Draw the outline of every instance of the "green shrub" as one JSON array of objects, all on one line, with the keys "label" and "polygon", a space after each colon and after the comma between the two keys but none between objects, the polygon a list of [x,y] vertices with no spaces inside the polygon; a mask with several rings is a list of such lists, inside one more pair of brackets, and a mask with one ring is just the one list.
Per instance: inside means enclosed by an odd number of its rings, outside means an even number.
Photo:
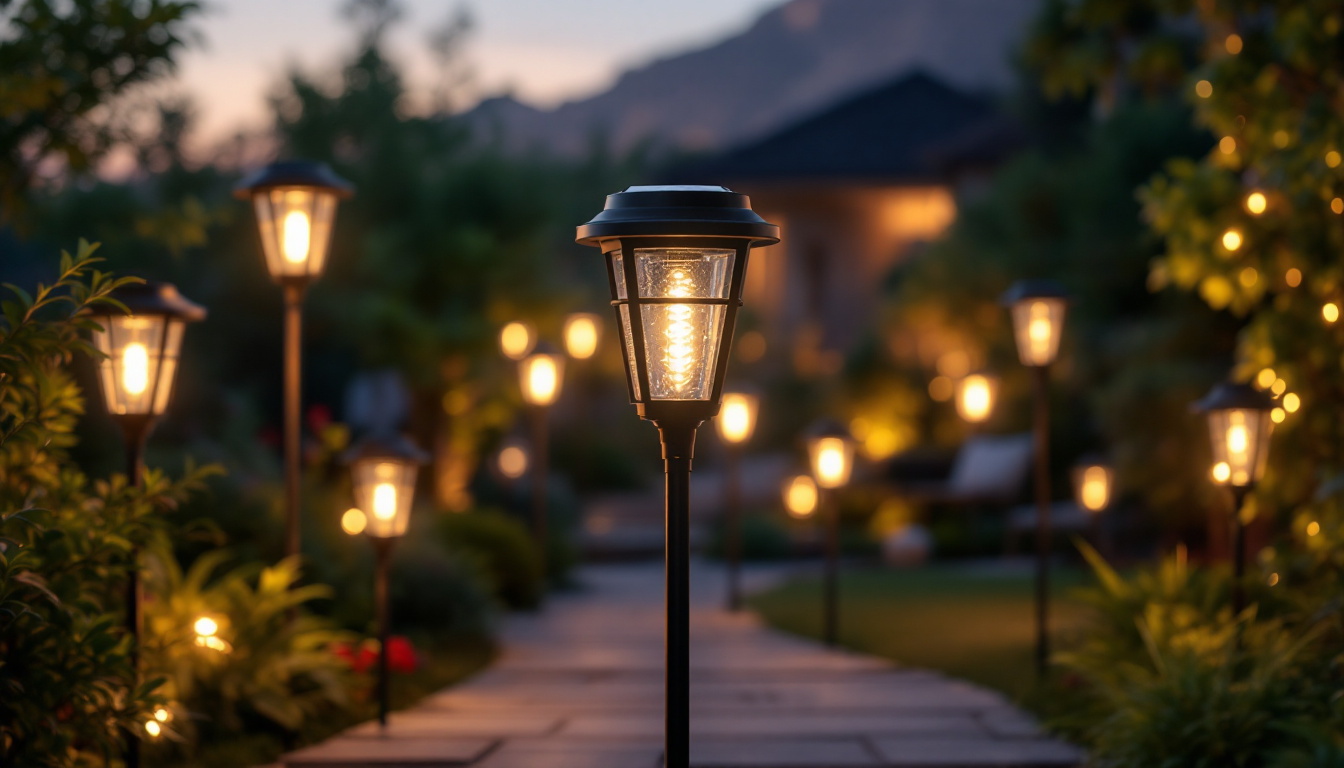
[{"label": "green shrub", "polygon": [[438,535],[450,551],[476,560],[482,567],[494,594],[506,607],[518,609],[529,609],[538,606],[545,592],[541,565],[530,533],[520,522],[500,512],[489,510],[479,510],[467,513],[442,515],[438,521]]},{"label": "green shrub", "polygon": [[393,626],[404,629],[409,626],[434,631],[437,636],[472,638],[489,637],[494,609],[491,587],[492,576],[483,568],[480,559],[472,554],[448,551],[443,542],[432,536],[408,536],[393,552],[390,589]]}]

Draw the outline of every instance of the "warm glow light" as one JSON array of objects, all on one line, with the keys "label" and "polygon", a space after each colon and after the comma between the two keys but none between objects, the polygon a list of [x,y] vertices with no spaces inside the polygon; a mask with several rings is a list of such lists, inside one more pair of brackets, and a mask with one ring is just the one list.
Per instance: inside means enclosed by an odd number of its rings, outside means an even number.
[{"label": "warm glow light", "polygon": [[155,710],[154,717],[158,722],[166,722],[170,719],[170,715],[169,711],[161,707]]},{"label": "warm glow light", "polygon": [[145,730],[151,737],[156,738],[160,736],[162,732],[162,729],[159,723],[153,720],[150,720],[145,723]]},{"label": "warm glow light", "polygon": [[215,635],[218,631],[218,625],[215,620],[207,616],[202,616],[197,619],[194,624],[194,630],[197,635],[201,637],[210,637]]},{"label": "warm glow light", "polygon": [[1244,423],[1238,423],[1237,419],[1241,416],[1240,412],[1233,412],[1233,423],[1227,433],[1227,446],[1229,453],[1235,457],[1239,457],[1245,454],[1249,446],[1247,429]]},{"label": "warm glow light", "polygon": [[510,359],[519,360],[526,356],[532,349],[534,342],[534,335],[532,330],[528,325],[521,322],[509,322],[502,330],[500,336],[500,344],[503,354]]},{"label": "warm glow light", "polygon": [[122,357],[122,386],[129,395],[142,395],[148,387],[149,377],[149,365],[148,350],[143,343],[134,342],[126,345]]},{"label": "warm glow light", "polygon": [[1328,167],[1334,168],[1340,165],[1341,159],[1340,152],[1333,150],[1326,152],[1325,161]]},{"label": "warm glow light", "polygon": [[282,253],[287,262],[298,264],[302,263],[309,257],[311,238],[311,226],[308,214],[302,211],[293,210],[286,214],[282,222]]},{"label": "warm glow light", "polygon": [[1251,267],[1245,267],[1239,275],[1239,280],[1243,287],[1250,288],[1254,286],[1258,281],[1258,271]]},{"label": "warm glow light", "polygon": [[1297,287],[1301,284],[1302,278],[1302,272],[1296,268],[1289,268],[1285,274],[1285,283],[1290,287]]},{"label": "warm glow light", "polygon": [[567,320],[564,331],[566,350],[569,355],[576,359],[587,359],[595,353],[598,343],[598,325],[595,317],[587,314],[571,315]]},{"label": "warm glow light", "polygon": [[1326,323],[1333,324],[1339,319],[1340,313],[1340,309],[1338,305],[1334,303],[1326,303],[1322,308],[1322,316]]},{"label": "warm glow light", "polygon": [[1344,214],[1344,198],[1336,197],[1331,200],[1330,207],[1332,212],[1336,214]]},{"label": "warm glow light", "polygon": [[1045,359],[1049,354],[1053,328],[1052,327],[1049,306],[1044,302],[1037,302],[1032,303],[1028,331],[1028,338],[1031,344],[1032,356],[1036,359]]},{"label": "warm glow light", "polygon": [[1285,380],[1281,378],[1277,378],[1270,387],[1270,391],[1275,395],[1282,395],[1286,390],[1287,385]]},{"label": "warm glow light", "polygon": [[1268,389],[1278,378],[1276,372],[1271,368],[1264,368],[1257,375],[1255,383],[1261,389]]},{"label": "warm glow light", "polygon": [[1211,82],[1207,80],[1201,80],[1196,84],[1195,88],[1197,95],[1202,98],[1208,98],[1212,95],[1213,89]]},{"label": "warm glow light", "polygon": [[1287,147],[1291,141],[1291,135],[1285,129],[1279,129],[1274,132],[1272,139],[1275,146],[1281,149]]},{"label": "warm glow light", "polygon": [[932,399],[938,402],[945,402],[951,399],[955,390],[955,385],[951,378],[939,375],[931,380],[928,387],[929,394]]},{"label": "warm glow light", "polygon": [[1319,522],[1313,521],[1306,526],[1306,532],[1309,537],[1313,537],[1319,534],[1321,529]]},{"label": "warm glow light", "polygon": [[1271,573],[1268,578],[1268,585],[1272,587],[1277,585],[1280,581],[1280,577],[1278,573]]},{"label": "warm glow light", "polygon": [[755,412],[756,408],[752,396],[741,393],[727,393],[723,395],[722,408],[719,416],[718,427],[720,434],[725,441],[731,443],[741,443],[749,439],[754,429]]},{"label": "warm glow light", "polygon": [[363,532],[367,525],[367,518],[364,512],[357,508],[350,508],[342,515],[341,522],[341,526],[344,532],[350,535],[357,535]]},{"label": "warm glow light", "polygon": [[1225,462],[1218,462],[1212,467],[1211,475],[1214,480],[1219,483],[1225,483],[1230,479],[1231,473],[1230,466]]},{"label": "warm glow light", "polygon": [[1222,237],[1222,244],[1225,249],[1229,251],[1236,251],[1243,245],[1243,239],[1241,234],[1238,230],[1232,229],[1228,229]]},{"label": "warm glow light", "polygon": [[1084,469],[1079,495],[1083,508],[1095,512],[1105,509],[1109,502],[1110,492],[1110,475],[1106,468],[1101,466],[1089,466]]},{"label": "warm glow light", "polygon": [[817,441],[813,459],[815,476],[819,485],[826,488],[833,488],[844,484],[848,480],[850,458],[844,439],[836,437],[824,437]]},{"label": "warm glow light", "polygon": [[530,404],[544,406],[553,403],[559,394],[560,382],[560,371],[557,359],[549,354],[536,354],[523,361],[523,379],[524,397]]},{"label": "warm glow light", "polygon": [[1286,419],[1286,413],[1283,408],[1277,407],[1271,410],[1271,421],[1276,424],[1281,423]]},{"label": "warm glow light", "polygon": [[1242,38],[1236,34],[1230,34],[1225,41],[1225,47],[1228,53],[1234,55],[1238,54],[1242,51],[1244,43]]},{"label": "warm glow light", "polygon": [[507,446],[501,450],[498,459],[499,470],[506,478],[517,479],[526,473],[529,464],[527,452],[519,446]]},{"label": "warm glow light", "polygon": [[1235,153],[1237,145],[1236,144],[1236,140],[1230,136],[1224,136],[1219,143],[1219,148],[1222,153],[1229,155]]},{"label": "warm glow light", "polygon": [[1288,393],[1283,396],[1283,407],[1286,412],[1290,413],[1294,413],[1298,411],[1301,405],[1300,396],[1295,393]]},{"label": "warm glow light", "polygon": [[1246,209],[1253,214],[1258,215],[1264,212],[1267,207],[1267,199],[1265,195],[1258,190],[1249,194],[1246,200]]},{"label": "warm glow light", "polygon": [[959,414],[966,420],[973,423],[981,422],[987,419],[992,412],[993,406],[994,390],[992,381],[986,376],[979,374],[973,374],[964,378],[960,383],[957,404]]},{"label": "warm glow light", "polygon": [[386,521],[395,518],[397,511],[397,489],[395,484],[384,482],[376,485],[373,490],[373,514],[375,518]]},{"label": "warm glow light", "polygon": [[784,490],[784,500],[785,506],[790,515],[796,518],[805,518],[809,516],[815,511],[818,500],[818,493],[816,485],[810,476],[804,475],[798,475],[786,482]]},{"label": "warm glow light", "polygon": [[[696,360],[694,346],[696,330],[692,322],[692,311],[690,305],[674,304],[669,307],[667,314],[668,324],[664,332],[666,339],[665,353],[662,361],[666,372],[666,378],[675,392],[682,393],[694,379]],[[684,269],[671,272],[668,296],[674,298],[692,297],[696,291],[690,275]]]}]

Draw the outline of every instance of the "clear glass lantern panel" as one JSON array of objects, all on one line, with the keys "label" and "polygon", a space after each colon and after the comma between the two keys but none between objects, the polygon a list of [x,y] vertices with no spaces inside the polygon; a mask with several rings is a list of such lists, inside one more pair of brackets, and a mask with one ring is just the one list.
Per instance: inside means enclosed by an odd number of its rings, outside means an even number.
[{"label": "clear glass lantern panel", "polygon": [[624,262],[622,252],[619,248],[607,253],[610,260],[613,277],[616,288],[616,298],[619,300],[624,300],[628,298],[628,294],[624,270]]},{"label": "clear glass lantern panel", "polygon": [[808,449],[814,477],[818,486],[828,489],[842,487],[848,482],[852,471],[854,455],[854,445],[852,441],[837,437],[823,437],[809,441]]},{"label": "clear glass lantern panel", "polygon": [[328,191],[305,188],[283,187],[264,190],[254,195],[254,203],[264,251],[270,272],[275,279],[291,277],[315,277],[323,271],[337,204],[336,195]]},{"label": "clear glass lantern panel", "polygon": [[1015,303],[1011,309],[1017,346],[1021,363],[1032,368],[1052,364],[1058,353],[1067,303],[1061,298],[1032,298]]},{"label": "clear glass lantern panel", "polygon": [[1092,464],[1075,467],[1073,474],[1075,493],[1075,500],[1079,508],[1094,513],[1103,511],[1110,505],[1113,493],[1114,471],[1108,466],[1097,464]]},{"label": "clear glass lantern panel", "polygon": [[1268,443],[1272,429],[1271,412],[1248,409],[1228,409],[1209,412],[1210,432],[1214,466],[1221,482],[1237,487],[1247,487],[1260,480],[1264,472],[1268,454]]},{"label": "clear glass lantern panel", "polygon": [[104,356],[99,363],[99,375],[108,412],[114,415],[161,415],[169,402],[184,330],[184,323],[159,315],[126,316],[115,315],[100,318],[103,329],[92,334],[93,344]]},{"label": "clear glass lantern panel", "polygon": [[[707,400],[711,397],[722,334],[725,304],[640,304],[651,400]],[[735,254],[732,250],[672,248],[635,249],[637,288],[640,299],[727,299]]]},{"label": "clear glass lantern panel", "polygon": [[383,538],[403,536],[408,526],[416,476],[418,467],[413,462],[384,459],[368,459],[357,462],[352,468],[352,473],[357,507],[365,512],[366,520],[365,533],[370,536]]},{"label": "clear glass lantern panel", "polygon": [[624,340],[628,369],[627,374],[635,401],[641,400],[641,389],[636,367],[636,355],[630,316],[630,307],[626,305],[620,305],[619,310],[621,329]]}]

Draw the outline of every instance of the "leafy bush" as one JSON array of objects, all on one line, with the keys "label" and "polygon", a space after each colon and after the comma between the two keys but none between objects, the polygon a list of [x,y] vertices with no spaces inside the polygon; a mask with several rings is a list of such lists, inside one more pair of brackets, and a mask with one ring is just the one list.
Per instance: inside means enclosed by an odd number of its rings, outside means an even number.
[{"label": "leafy bush", "polygon": [[505,606],[518,609],[529,609],[538,606],[544,594],[542,567],[530,534],[522,524],[508,515],[492,510],[481,510],[468,513],[442,515],[438,522],[439,537],[451,551],[476,559],[481,565],[494,594]]}]

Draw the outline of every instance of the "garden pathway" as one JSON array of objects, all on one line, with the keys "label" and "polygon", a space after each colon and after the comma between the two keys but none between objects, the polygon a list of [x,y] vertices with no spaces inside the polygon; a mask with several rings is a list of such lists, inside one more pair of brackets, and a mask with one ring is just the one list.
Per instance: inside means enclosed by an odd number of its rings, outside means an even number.
[{"label": "garden pathway", "polygon": [[[660,764],[662,720],[662,574],[660,564],[593,566],[579,572],[584,590],[553,597],[543,613],[508,618],[502,634],[503,652],[499,661],[485,673],[392,716],[386,733],[375,722],[360,725],[327,742],[286,756],[285,768],[472,766],[476,768],[655,768]],[[874,658],[836,651],[765,628],[754,616],[722,611],[722,571],[698,561],[693,569],[692,696],[692,764],[698,768],[847,768],[851,766],[901,766],[1055,768],[1080,765],[1082,755],[1073,747],[1045,737],[1030,718],[995,693],[929,671],[899,668]]]}]

